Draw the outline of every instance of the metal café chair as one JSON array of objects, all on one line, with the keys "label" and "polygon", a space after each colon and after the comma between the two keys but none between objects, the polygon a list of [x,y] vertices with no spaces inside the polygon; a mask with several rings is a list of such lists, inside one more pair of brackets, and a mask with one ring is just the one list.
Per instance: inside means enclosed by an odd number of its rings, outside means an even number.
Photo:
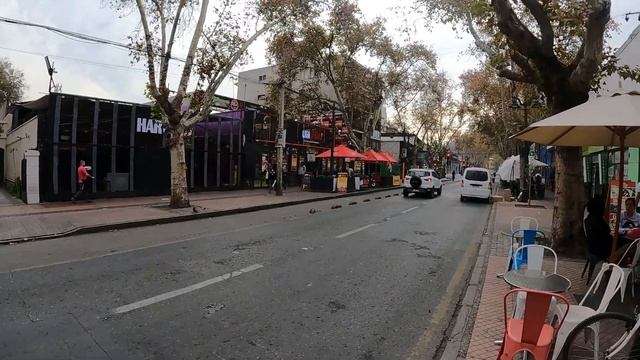
[{"label": "metal caf\u00e9 chair", "polygon": [[[528,262],[528,252],[527,250],[517,253],[518,258],[514,260],[515,250],[526,245],[546,245],[546,234],[540,230],[528,229],[520,229],[508,234],[502,231],[501,236],[509,237],[510,241],[508,248],[508,258],[506,267],[504,273],[498,274],[498,278],[505,273],[514,268],[518,268]],[[513,266],[517,264],[517,267]]]}]

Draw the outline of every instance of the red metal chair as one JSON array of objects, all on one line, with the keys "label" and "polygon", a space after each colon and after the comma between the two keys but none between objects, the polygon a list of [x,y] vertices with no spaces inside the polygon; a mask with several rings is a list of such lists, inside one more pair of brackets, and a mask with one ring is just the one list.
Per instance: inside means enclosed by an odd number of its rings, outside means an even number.
[{"label": "red metal chair", "polygon": [[[563,323],[568,311],[566,310],[560,321],[556,324],[547,323],[551,299],[554,298],[565,303],[568,310],[569,304],[566,298],[560,295],[548,292],[537,291],[528,289],[515,289],[508,292],[504,298],[505,326],[505,333],[502,346],[497,360],[511,360],[515,355],[525,351],[532,355],[534,360],[548,360],[557,331]],[[514,294],[517,298],[518,293],[524,293],[526,296],[524,315],[522,319],[507,319],[507,299]]]}]

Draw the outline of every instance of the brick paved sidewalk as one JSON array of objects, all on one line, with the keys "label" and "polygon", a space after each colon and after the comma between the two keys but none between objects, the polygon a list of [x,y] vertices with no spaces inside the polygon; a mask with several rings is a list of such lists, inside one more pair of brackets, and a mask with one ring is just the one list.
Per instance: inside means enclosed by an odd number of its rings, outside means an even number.
[{"label": "brick paved sidewalk", "polygon": [[[493,342],[502,338],[504,331],[504,321],[503,296],[510,288],[497,274],[503,273],[507,264],[509,238],[500,236],[500,232],[510,232],[510,223],[512,218],[516,216],[529,216],[534,217],[539,221],[540,229],[548,235],[551,227],[553,207],[550,201],[539,201],[535,204],[546,206],[543,208],[534,208],[516,207],[514,203],[504,202],[495,204],[496,208],[494,231],[490,241],[490,254],[484,277],[484,281],[475,318],[468,319],[468,326],[473,328],[465,359],[496,359],[500,347]],[[565,295],[571,303],[576,303],[575,294],[584,294],[587,289],[585,280],[580,278],[584,263],[574,259],[560,258],[558,264],[558,273],[570,279],[573,287]]]},{"label": "brick paved sidewalk", "polygon": [[[340,193],[323,193],[300,191],[296,188],[289,188],[281,198],[273,193],[269,194],[266,189],[197,193],[190,195],[192,207],[183,209],[169,209],[167,196],[121,198],[117,199],[100,199],[89,202],[65,203],[49,203],[34,205],[17,205],[0,207],[0,243],[5,243],[44,238],[57,237],[76,232],[107,230],[135,225],[140,226],[157,223],[186,220],[196,218],[220,215],[236,211],[246,211],[281,205],[307,202],[340,197],[345,195]],[[366,192],[352,193],[358,195]]]}]

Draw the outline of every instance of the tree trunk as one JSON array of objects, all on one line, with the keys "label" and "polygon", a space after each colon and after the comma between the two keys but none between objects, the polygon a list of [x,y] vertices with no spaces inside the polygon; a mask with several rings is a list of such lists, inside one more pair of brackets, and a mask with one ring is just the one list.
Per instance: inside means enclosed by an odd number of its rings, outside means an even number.
[{"label": "tree trunk", "polygon": [[169,146],[171,166],[171,191],[170,206],[173,208],[184,208],[190,206],[187,185],[186,171],[187,169],[185,157],[184,129],[180,126],[169,130],[170,138],[168,142]]},{"label": "tree trunk", "polygon": [[554,208],[552,226],[552,231],[553,247],[557,252],[567,254],[574,254],[581,250],[584,238],[583,225],[583,208],[585,201],[584,187],[582,176],[582,172],[581,149],[576,147],[557,147],[555,157],[555,187]]}]

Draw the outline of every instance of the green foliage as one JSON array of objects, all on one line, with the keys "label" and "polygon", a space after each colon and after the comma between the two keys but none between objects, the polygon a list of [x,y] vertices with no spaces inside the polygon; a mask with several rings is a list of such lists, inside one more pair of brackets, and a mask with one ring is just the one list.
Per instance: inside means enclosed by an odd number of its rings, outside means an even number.
[{"label": "green foliage", "polygon": [[22,97],[25,85],[24,84],[24,74],[18,69],[7,59],[0,59],[0,103],[11,103],[19,101]]}]

